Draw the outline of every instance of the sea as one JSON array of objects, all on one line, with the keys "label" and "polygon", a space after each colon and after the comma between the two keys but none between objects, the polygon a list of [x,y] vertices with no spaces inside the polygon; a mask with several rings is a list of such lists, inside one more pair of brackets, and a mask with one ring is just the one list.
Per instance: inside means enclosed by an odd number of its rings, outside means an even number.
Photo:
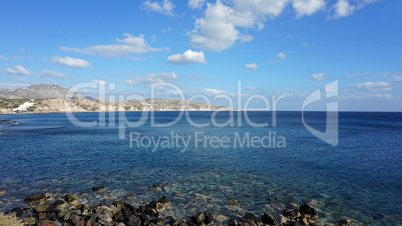
[{"label": "sea", "polygon": [[[0,115],[0,120],[12,119],[17,123],[0,124],[0,191],[7,191],[0,199],[0,211],[10,211],[13,207],[24,206],[23,199],[30,194],[49,192],[61,197],[65,194],[79,194],[79,202],[92,204],[109,203],[120,200],[137,206],[166,196],[171,199],[171,208],[165,213],[177,217],[187,218],[199,211],[209,211],[215,215],[220,214],[230,218],[238,217],[248,211],[259,215],[272,210],[269,204],[274,202],[302,204],[308,201],[315,208],[321,220],[334,224],[341,216],[346,216],[366,225],[402,225],[402,112],[339,112],[335,121],[325,112],[272,112],[256,111],[251,112],[129,112],[54,114],[22,114]],[[105,193],[92,193],[91,187],[106,186]],[[232,205],[228,202],[235,198],[239,205]]]}]

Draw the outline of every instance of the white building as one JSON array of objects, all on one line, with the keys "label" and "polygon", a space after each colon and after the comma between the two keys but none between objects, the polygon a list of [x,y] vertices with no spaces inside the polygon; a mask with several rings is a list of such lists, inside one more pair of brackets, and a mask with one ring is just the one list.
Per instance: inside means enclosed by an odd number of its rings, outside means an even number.
[{"label": "white building", "polygon": [[34,103],[32,102],[26,102],[24,103],[17,108],[13,108],[13,112],[26,112],[28,108],[34,105]]}]

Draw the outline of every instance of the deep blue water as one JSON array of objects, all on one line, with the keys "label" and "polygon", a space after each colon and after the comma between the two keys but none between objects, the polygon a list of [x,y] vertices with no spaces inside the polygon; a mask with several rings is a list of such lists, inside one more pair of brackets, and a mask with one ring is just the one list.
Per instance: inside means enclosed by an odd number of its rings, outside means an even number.
[{"label": "deep blue water", "polygon": [[[0,144],[0,190],[8,191],[1,199],[0,210],[4,211],[22,203],[20,199],[43,188],[61,195],[65,193],[82,193],[82,202],[95,203],[117,199],[126,201],[135,205],[165,196],[171,197],[173,207],[170,213],[176,216],[188,216],[200,210],[206,210],[232,217],[251,211],[259,214],[268,210],[266,206],[270,202],[301,203],[313,200],[321,218],[331,222],[345,215],[367,224],[401,224],[402,215],[402,113],[339,112],[339,142],[337,146],[332,146],[312,135],[303,125],[300,112],[277,112],[277,126],[272,126],[272,112],[248,112],[249,119],[255,123],[269,122],[267,126],[257,128],[249,124],[242,113],[234,112],[233,124],[222,127],[212,125],[211,112],[189,112],[189,119],[198,124],[210,122],[209,126],[200,128],[193,126],[185,116],[173,125],[166,127],[151,126],[150,116],[142,126],[132,128],[125,126],[125,140],[119,139],[119,114],[114,112],[115,120],[106,116],[105,125],[85,128],[72,124],[64,114],[16,115],[1,115],[0,119],[15,119],[19,125],[1,125]],[[305,115],[306,122],[314,128],[325,132],[326,114],[322,112],[310,112]],[[177,118],[179,112],[155,112],[155,123],[171,122]],[[261,147],[239,143],[248,133],[250,140],[265,137],[265,146],[271,139],[271,147]],[[79,113],[74,116],[81,121],[99,120],[99,113]],[[180,141],[179,146],[171,140],[172,133],[190,140],[186,150]],[[230,119],[230,112],[221,112],[216,115],[216,122],[223,124]],[[92,194],[91,187],[102,185],[107,187],[107,192],[101,196]],[[126,112],[124,117],[133,122],[141,117],[142,112]],[[132,137],[143,141],[142,147],[137,147],[135,141],[130,149],[129,132],[135,132]],[[166,147],[149,145],[148,141],[153,138],[165,141]],[[233,198],[239,200],[239,207],[230,206],[227,202]],[[273,142],[279,142],[281,136],[286,147],[274,147]],[[223,137],[228,141],[222,147],[217,140]],[[152,184],[164,189],[152,190]],[[196,132],[201,140],[195,141]]]}]

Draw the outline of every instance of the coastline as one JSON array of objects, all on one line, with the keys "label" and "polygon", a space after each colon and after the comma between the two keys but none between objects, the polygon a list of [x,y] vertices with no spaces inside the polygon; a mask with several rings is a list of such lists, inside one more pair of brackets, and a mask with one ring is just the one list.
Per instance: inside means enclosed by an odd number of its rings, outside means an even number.
[{"label": "coastline", "polygon": [[[109,200],[99,199],[97,204],[89,204],[79,195],[69,193],[57,194],[46,192],[46,188],[42,188],[40,192],[29,195],[24,199],[25,205],[15,207],[4,214],[16,217],[26,225],[52,225],[56,226],[61,225],[116,225],[120,226],[129,225],[229,225],[233,226],[282,225],[314,225],[318,226],[329,225],[360,225],[356,220],[344,216],[339,218],[336,222],[326,222],[325,219],[318,217],[318,213],[314,207],[314,202],[302,203],[292,203],[284,204],[280,202],[269,203],[269,211],[258,213],[247,212],[239,213],[234,217],[227,216],[217,213],[212,214],[206,210],[201,212],[191,213],[184,217],[178,217],[174,216],[172,209],[177,207],[172,207],[170,198],[165,196],[150,202],[143,202],[139,205],[131,204],[129,199],[123,200]],[[107,188],[103,186],[98,187],[93,187],[90,192],[99,197],[107,196]],[[231,199],[226,202],[235,208],[240,208],[237,199]]]}]

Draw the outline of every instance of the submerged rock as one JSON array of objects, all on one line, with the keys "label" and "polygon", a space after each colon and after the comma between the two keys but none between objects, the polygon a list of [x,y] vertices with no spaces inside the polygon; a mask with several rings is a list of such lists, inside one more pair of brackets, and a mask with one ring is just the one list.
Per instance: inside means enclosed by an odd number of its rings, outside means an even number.
[{"label": "submerged rock", "polygon": [[216,215],[215,218],[216,221],[220,222],[224,222],[228,220],[228,217],[227,217],[223,215]]},{"label": "submerged rock", "polygon": [[284,204],[280,202],[274,202],[269,204],[271,208],[275,209],[273,210],[277,210],[281,211],[285,209],[286,208]]},{"label": "submerged rock", "polygon": [[76,195],[72,195],[68,194],[64,196],[64,199],[70,204],[75,203],[73,202],[77,201],[78,197]]},{"label": "submerged rock", "polygon": [[99,186],[97,187],[92,187],[92,190],[94,193],[103,192],[105,191],[105,186]]},{"label": "submerged rock", "polygon": [[28,196],[24,199],[24,201],[29,203],[34,202],[38,202],[45,199],[47,197],[43,194],[36,194]]},{"label": "submerged rock", "polygon": [[[106,199],[107,205],[103,202],[96,206],[92,206],[88,204],[79,204],[77,196],[68,194],[63,197],[56,200],[50,199],[46,199],[46,197],[57,197],[52,194],[45,195],[41,194],[30,195],[25,199],[31,206],[23,209],[19,208],[15,208],[11,211],[18,217],[25,217],[24,222],[27,225],[51,225],[55,226],[64,225],[82,226],[97,225],[123,226],[126,225],[153,225],[158,226],[171,225],[175,226],[196,225],[210,225],[214,224],[218,225],[243,226],[276,225],[324,225],[317,218],[317,214],[313,207],[308,204],[304,204],[300,206],[294,205],[285,207],[283,204],[278,202],[269,204],[270,209],[259,218],[253,213],[249,212],[243,213],[234,219],[228,219],[228,217],[219,214],[214,216],[209,212],[199,212],[191,217],[191,222],[188,222],[184,219],[175,218],[168,215],[174,215],[174,210],[166,211],[170,206],[170,199],[166,196],[161,198],[157,201],[153,201],[149,203],[144,203],[137,208],[121,201],[114,201],[111,205]],[[342,218],[337,223],[341,225],[353,225],[354,221],[349,218]],[[239,206],[235,205],[231,206],[225,206],[235,215]],[[215,208],[212,205],[205,208]]]},{"label": "submerged rock", "polygon": [[157,201],[160,203],[165,204],[170,203],[170,199],[167,197],[165,196],[161,198]]},{"label": "submerged rock", "polygon": [[235,199],[230,199],[229,202],[230,205],[238,205],[238,201]]}]

